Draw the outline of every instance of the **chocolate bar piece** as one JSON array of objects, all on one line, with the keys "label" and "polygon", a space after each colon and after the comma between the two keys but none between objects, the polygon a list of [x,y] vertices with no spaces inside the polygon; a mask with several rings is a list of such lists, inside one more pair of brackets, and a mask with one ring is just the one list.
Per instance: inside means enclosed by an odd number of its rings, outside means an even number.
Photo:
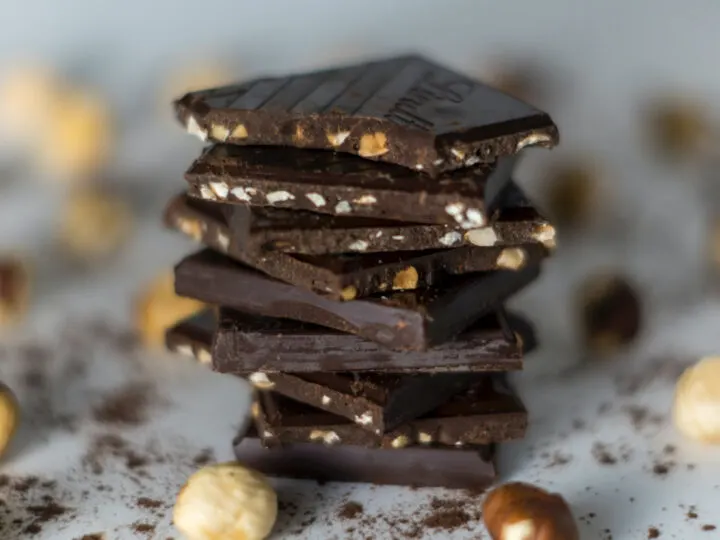
[{"label": "chocolate bar piece", "polygon": [[395,428],[404,422],[414,419],[436,408],[484,376],[475,372],[418,374],[350,372],[317,372],[305,373],[253,372],[247,377],[257,389],[266,390],[353,421],[359,427],[374,433],[384,433]]},{"label": "chocolate bar piece", "polygon": [[[183,232],[197,237],[206,232],[209,237],[203,243],[210,244],[213,233],[218,239],[213,247],[220,248],[231,243],[244,253],[265,250],[318,255],[333,253],[403,251],[449,248],[471,244],[459,226],[410,223],[356,216],[333,216],[304,211],[241,205],[225,205],[193,199],[179,194],[166,209],[166,223],[176,227],[191,218],[191,211],[203,215],[194,217],[207,220],[207,226],[184,225]],[[493,246],[503,246],[546,241],[549,233],[554,239],[554,231],[546,219],[537,212],[515,184],[511,183],[508,189],[503,191],[493,226],[495,236]]]},{"label": "chocolate bar piece", "polygon": [[172,351],[194,357],[203,364],[211,361],[214,371],[263,380],[261,373],[274,378],[278,372],[304,374],[322,372],[334,373],[351,371],[435,373],[447,371],[460,372],[495,372],[521,369],[523,353],[530,350],[527,346],[534,346],[531,327],[521,317],[504,315],[502,311],[482,318],[455,340],[444,343],[426,352],[390,350],[356,336],[290,320],[247,315],[228,308],[222,308],[219,325],[215,314],[209,310],[188,318],[169,330],[166,336],[167,347]]},{"label": "chocolate bar piece", "polygon": [[242,147],[227,145],[217,145],[208,149],[191,166],[185,176],[189,184],[189,194],[196,198],[226,203],[268,206],[345,216],[360,216],[418,223],[448,224],[470,229],[484,226],[488,220],[488,209],[496,200],[486,196],[489,190],[496,198],[510,180],[517,160],[516,156],[506,157],[491,165],[482,165],[445,174],[436,179],[394,165],[373,163],[353,156],[328,152],[268,147]]},{"label": "chocolate bar piece", "polygon": [[[232,238],[227,242],[230,232],[216,204],[179,197],[172,200],[165,212],[166,224],[194,238],[198,238],[208,245],[275,278],[338,300],[350,300],[389,290],[407,290],[431,286],[445,274],[459,274],[507,268],[511,264],[523,265],[528,261],[537,260],[546,255],[546,249],[540,243],[511,247],[464,247],[452,249],[381,253],[321,255],[302,255],[262,250],[249,251],[247,246],[239,245]],[[521,253],[519,259],[507,259],[508,253]]]},{"label": "chocolate bar piece", "polygon": [[402,425],[390,427],[384,432],[379,430],[369,431],[361,426],[361,422],[351,420],[312,407],[274,392],[262,391],[256,393],[256,400],[253,406],[253,419],[263,444],[267,447],[298,442],[313,442],[329,445],[347,444],[372,447],[403,448],[408,446],[433,444],[447,446],[481,445],[523,438],[527,425],[527,414],[521,403],[510,394],[500,394],[493,388],[491,380],[487,379],[472,390],[440,406],[422,418],[417,418]]},{"label": "chocolate bar piece", "polygon": [[482,490],[492,485],[496,478],[495,455],[494,447],[490,446],[474,449],[410,447],[402,449],[388,449],[346,445],[331,447],[314,443],[298,443],[271,448],[265,448],[252,429],[247,435],[234,441],[234,452],[238,462],[272,477],[307,479],[323,482],[344,482],[423,487],[441,487],[451,489],[463,489]]},{"label": "chocolate bar piece", "polygon": [[530,264],[518,271],[501,271],[452,277],[444,286],[435,289],[400,292],[369,299],[339,302],[325,298],[310,291],[276,281],[210,250],[204,250],[182,260],[175,268],[175,287],[178,294],[211,303],[229,306],[248,313],[299,320],[358,335],[391,348],[402,350],[423,350],[452,338],[484,315],[494,311],[510,296],[530,283],[539,275],[539,265]]},{"label": "chocolate bar piece", "polygon": [[557,129],[548,115],[521,101],[419,56],[403,56],[339,68],[275,78],[263,78],[236,85],[189,93],[175,103],[176,114],[188,131],[202,139],[244,145],[279,145],[353,153],[368,159],[390,162],[434,175],[440,172],[471,166],[479,162],[490,162],[501,156],[515,153],[527,146],[538,145],[551,147],[558,143]]}]

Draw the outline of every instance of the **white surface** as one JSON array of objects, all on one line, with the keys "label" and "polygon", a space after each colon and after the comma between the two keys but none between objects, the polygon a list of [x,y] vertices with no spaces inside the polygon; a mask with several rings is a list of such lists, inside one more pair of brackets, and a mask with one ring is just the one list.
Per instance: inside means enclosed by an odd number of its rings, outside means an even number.
[{"label": "white surface", "polygon": [[[589,2],[554,0],[539,2],[371,0],[362,4],[324,1],[209,2],[107,2],[43,0],[4,5],[0,50],[1,68],[15,60],[38,56],[108,92],[122,117],[117,171],[140,173],[132,188],[143,201],[145,225],[118,263],[103,272],[77,275],[60,268],[48,251],[59,194],[23,175],[0,191],[0,248],[28,250],[38,261],[39,282],[31,332],[54,346],[58,324],[68,318],[105,318],[128,322],[130,295],[158,269],[168,266],[190,247],[156,225],[163,199],[180,186],[179,175],[201,146],[154,116],[165,68],[211,57],[224,58],[247,74],[303,68],[345,58],[417,49],[472,72],[483,71],[498,53],[539,60],[557,80],[539,102],[551,112],[561,128],[562,147],[551,154],[536,152],[523,166],[519,181],[542,202],[541,172],[545,161],[579,153],[602,164],[604,186],[592,224],[576,238],[567,238],[539,282],[516,300],[539,326],[544,351],[527,361],[528,377],[583,364],[572,307],[579,279],[600,267],[620,269],[636,280],[644,295],[648,327],[638,348],[619,359],[519,386],[532,415],[529,439],[503,447],[504,479],[522,479],[556,489],[568,499],[580,520],[584,539],[623,539],[646,539],[648,526],[658,526],[664,539],[720,538],[720,531],[700,532],[702,524],[720,524],[720,450],[680,440],[667,419],[675,370],[664,367],[649,386],[617,400],[618,379],[659,362],[681,363],[720,350],[720,302],[711,299],[705,274],[705,216],[693,172],[649,162],[637,123],[643,96],[659,87],[692,91],[713,104],[720,95],[720,76],[715,55],[720,2],[656,0]],[[181,359],[142,353],[133,365],[103,345],[79,353],[95,366],[91,380],[67,388],[56,377],[52,394],[53,411],[71,410],[87,420],[76,436],[29,419],[11,457],[0,468],[7,474],[34,474],[57,479],[64,503],[79,510],[75,519],[45,524],[40,539],[66,540],[106,530],[108,539],[136,538],[129,525],[151,517],[132,503],[141,494],[173,504],[175,492],[193,468],[192,459],[205,446],[212,446],[218,459],[230,458],[229,444],[248,401],[240,383],[207,373]],[[155,380],[165,401],[152,408],[149,425],[123,433],[140,449],[151,443],[170,456],[165,464],[152,465],[152,480],[125,477],[113,459],[100,479],[81,468],[87,438],[101,429],[88,415],[102,388],[118,386],[129,377]],[[422,519],[430,494],[406,489],[323,486],[324,500],[302,494],[318,489],[310,484],[280,483],[278,487],[321,517],[297,538],[365,538],[334,518],[338,506],[349,498],[364,503],[367,515],[396,513]],[[0,377],[17,389],[26,404],[33,400],[16,380],[25,360],[10,353],[0,359]],[[663,418],[635,431],[623,407],[645,405]],[[675,466],[664,478],[649,472],[668,442],[676,445]],[[594,443],[604,443],[614,455],[628,454],[627,461],[603,467],[591,456]],[[473,531],[426,531],[426,538],[483,538],[479,524]],[[91,490],[91,499],[80,501],[82,491],[98,481],[116,486],[113,492]],[[153,537],[159,540],[173,535],[167,511]],[[394,537],[382,524],[367,533],[377,539]],[[548,468],[557,453],[573,457],[568,464]],[[300,516],[277,537],[288,537],[304,518]],[[691,521],[684,514],[694,504],[700,518]],[[612,402],[611,410],[599,415],[599,405]],[[237,409],[238,419],[224,416]],[[572,429],[578,419],[586,428]]]},{"label": "white surface", "polygon": [[[20,393],[27,420],[9,459],[3,463],[1,473],[13,475],[33,474],[58,481],[59,501],[75,510],[73,519],[46,523],[37,538],[64,540],[103,530],[109,539],[177,537],[170,524],[170,510],[178,489],[194,468],[193,459],[203,448],[212,447],[218,461],[231,458],[230,442],[249,403],[243,383],[213,374],[183,358],[142,353],[129,357],[116,351],[100,338],[85,346],[74,345],[68,338],[46,337],[43,342],[54,351],[44,370],[50,374],[51,392],[42,395],[25,391],[21,378],[27,367],[27,358],[17,355],[8,338],[2,364],[2,378]],[[580,521],[584,539],[606,538],[623,539],[644,539],[650,526],[658,527],[664,538],[717,538],[720,532],[700,532],[702,524],[720,524],[720,451],[682,440],[667,420],[674,380],[685,361],[720,346],[716,330],[720,317],[720,304],[693,308],[668,320],[657,320],[641,351],[618,361],[583,367],[538,383],[520,382],[520,390],[531,413],[531,428],[527,440],[503,446],[501,457],[503,479],[529,481],[563,493]],[[429,514],[428,501],[434,496],[452,500],[460,495],[440,490],[418,490],[278,481],[281,498],[299,503],[300,513],[290,520],[286,514],[276,538],[404,538],[381,520],[367,530],[358,525],[355,533],[344,532],[354,524],[334,518],[344,501],[355,500],[365,505],[364,516],[407,517],[419,523]],[[39,309],[44,312],[46,329],[59,320],[72,329],[83,328],[81,313],[109,313],[134,291],[145,270],[131,264],[117,274],[69,288]],[[111,390],[129,381],[154,381],[158,398],[149,409],[149,422],[142,427],[114,428],[92,421],[91,409]],[[82,464],[91,436],[108,432],[121,433],[142,456],[166,455],[166,462],[148,465],[149,478],[127,473],[122,458],[104,457],[104,473],[96,477]],[[36,412],[43,395],[58,417],[67,414],[83,419],[79,433],[69,434]],[[456,531],[426,530],[423,538],[483,538],[479,522]],[[63,376],[68,360],[64,351],[75,351],[90,367],[87,376],[73,379]],[[142,495],[165,502],[167,507],[156,513],[136,508],[135,500]],[[646,407],[655,418],[634,428],[627,407]],[[601,442],[619,463],[601,466],[593,456],[593,446]],[[157,525],[153,535],[134,534],[131,524],[139,522]],[[142,243],[147,250],[169,238],[147,233]],[[549,306],[555,302],[541,281],[534,292]],[[653,465],[670,461],[675,464],[665,476],[652,473]],[[306,509],[318,518],[316,524],[300,528]],[[168,246],[166,256],[178,256],[185,246]],[[692,520],[685,516],[692,505],[700,518]],[[669,456],[662,450],[670,443],[678,448]],[[646,382],[629,395],[626,389],[638,382]],[[96,491],[99,484],[113,486],[113,491]],[[4,494],[12,506],[12,491]],[[400,530],[412,530],[412,525],[400,526]],[[82,490],[90,490],[84,501]]]}]

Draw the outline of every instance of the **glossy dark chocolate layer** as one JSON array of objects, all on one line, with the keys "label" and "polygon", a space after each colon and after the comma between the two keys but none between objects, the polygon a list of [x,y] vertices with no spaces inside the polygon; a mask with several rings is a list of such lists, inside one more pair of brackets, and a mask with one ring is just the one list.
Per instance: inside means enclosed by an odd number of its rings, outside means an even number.
[{"label": "glossy dark chocolate layer", "polygon": [[557,129],[548,115],[521,101],[420,56],[403,56],[344,67],[282,77],[256,79],[246,83],[190,93],[175,103],[177,116],[190,132],[205,140],[243,145],[276,145],[339,151],[356,154],[368,159],[390,162],[434,176],[440,172],[466,167],[482,161],[489,162],[532,145],[553,146],[558,142]]},{"label": "glossy dark chocolate layer", "polygon": [[486,314],[496,311],[504,301],[530,283],[538,276],[540,268],[538,264],[529,264],[519,271],[500,271],[452,277],[440,288],[400,292],[374,298],[341,302],[325,298],[310,291],[279,282],[210,250],[206,250],[185,258],[175,267],[175,285],[177,294],[198,299],[209,303],[229,306],[248,313],[299,320],[357,335],[394,349],[421,351],[449,340]]}]

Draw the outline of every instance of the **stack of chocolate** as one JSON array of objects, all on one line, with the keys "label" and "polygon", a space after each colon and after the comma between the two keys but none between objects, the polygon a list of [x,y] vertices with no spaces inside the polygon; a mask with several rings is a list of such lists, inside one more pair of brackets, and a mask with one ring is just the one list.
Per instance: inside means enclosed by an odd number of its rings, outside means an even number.
[{"label": "stack of chocolate", "polygon": [[558,130],[547,115],[526,104],[415,55],[296,76],[255,80],[244,84],[192,93],[176,102],[177,115],[189,132],[213,143],[185,174],[190,188],[169,203],[164,217],[169,226],[203,243],[208,248],[184,259],[175,269],[176,293],[220,306],[181,322],[167,333],[167,346],[211,365],[214,370],[247,378],[255,390],[250,431],[236,441],[237,459],[271,475],[316,479],[467,488],[485,487],[494,477],[493,452],[497,443],[522,437],[527,423],[526,410],[505,383],[504,373],[521,368],[523,355],[532,345],[532,328],[518,316],[505,312],[504,301],[537,278],[541,262],[554,242],[554,229],[532,207],[511,179],[519,150],[530,145],[554,146]]}]

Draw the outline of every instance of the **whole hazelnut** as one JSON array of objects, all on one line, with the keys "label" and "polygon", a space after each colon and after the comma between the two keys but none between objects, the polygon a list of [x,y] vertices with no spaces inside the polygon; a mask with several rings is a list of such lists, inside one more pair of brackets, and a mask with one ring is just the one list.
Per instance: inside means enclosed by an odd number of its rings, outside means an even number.
[{"label": "whole hazelnut", "polygon": [[270,534],[277,516],[277,495],[263,474],[236,463],[222,463],[204,467],[193,474],[179,492],[174,508],[173,519],[176,528],[190,540],[262,540]]},{"label": "whole hazelnut", "polygon": [[16,398],[10,389],[5,385],[0,382],[0,457],[4,454],[15,433],[18,424],[19,414],[19,406]]},{"label": "whole hazelnut", "polygon": [[560,495],[550,493],[540,488],[525,483],[508,483],[497,488],[487,495],[482,510],[484,522],[493,540],[580,540],[579,531],[568,505]]},{"label": "whole hazelnut", "polygon": [[174,274],[170,271],[160,275],[141,291],[135,300],[135,319],[136,327],[144,343],[149,347],[163,347],[166,331],[183,319],[205,309],[207,305],[199,301],[190,298],[180,297],[174,292]]},{"label": "whole hazelnut", "polygon": [[683,434],[692,439],[711,444],[720,444],[720,357],[708,357],[702,359],[694,366],[686,370],[680,378],[676,387],[673,410],[673,417],[675,425]]}]

